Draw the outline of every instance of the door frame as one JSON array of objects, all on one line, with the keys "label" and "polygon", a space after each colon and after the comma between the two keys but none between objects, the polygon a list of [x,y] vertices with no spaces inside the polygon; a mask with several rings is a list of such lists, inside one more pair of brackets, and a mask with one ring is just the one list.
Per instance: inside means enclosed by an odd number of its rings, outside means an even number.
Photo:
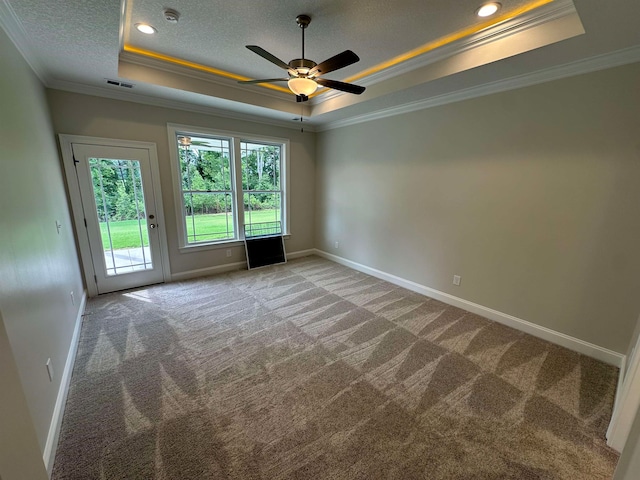
[{"label": "door frame", "polygon": [[158,235],[160,242],[160,246],[163,282],[168,282],[171,278],[162,196],[156,143],[75,135],[58,134],[65,176],[78,248],[87,291],[89,298],[98,295],[97,285],[93,279],[95,275],[91,253],[78,181],[75,168],[72,147],[72,143],[105,146],[144,149],[148,151],[150,162],[152,187],[155,193],[155,200],[156,222],[158,226]]},{"label": "door frame", "polygon": [[[640,414],[640,334],[638,334],[635,339],[636,344],[632,346],[629,355],[620,367],[621,373],[621,380],[619,384],[611,420],[606,435],[607,441],[607,445],[619,452],[623,450],[630,432],[635,417]],[[636,330],[640,329],[640,318]]]}]

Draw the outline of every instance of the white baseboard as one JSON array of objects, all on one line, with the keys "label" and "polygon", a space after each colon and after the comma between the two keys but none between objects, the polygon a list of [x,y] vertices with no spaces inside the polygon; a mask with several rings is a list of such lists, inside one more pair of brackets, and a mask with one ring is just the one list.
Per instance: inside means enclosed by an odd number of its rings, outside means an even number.
[{"label": "white baseboard", "polygon": [[241,262],[237,262],[215,266],[175,273],[171,275],[171,281],[179,281],[213,275],[246,268],[246,260]]},{"label": "white baseboard", "polygon": [[[208,276],[247,268],[246,260],[241,262],[237,262],[216,266],[182,272],[171,275],[171,281],[179,281],[206,276]],[[287,260],[290,260],[316,254],[316,249],[308,249],[294,252],[286,253]]]},{"label": "white baseboard", "polygon": [[56,453],[57,446],[68,392],[76,356],[83,317],[85,310],[87,298],[87,292],[85,289],[78,310],[70,346],[61,380],[50,426],[43,454],[43,460],[47,470],[49,477],[51,476]]},{"label": "white baseboard", "polygon": [[286,253],[286,256],[287,260],[291,260],[304,257],[313,255],[317,253],[316,249],[308,249],[306,250],[301,250],[296,252]]},{"label": "white baseboard", "polygon": [[604,362],[621,368],[625,355],[619,353],[579,339],[501,312],[428,287],[338,256],[316,249],[317,255],[356,270],[381,279],[415,292],[485,317],[505,325]]}]

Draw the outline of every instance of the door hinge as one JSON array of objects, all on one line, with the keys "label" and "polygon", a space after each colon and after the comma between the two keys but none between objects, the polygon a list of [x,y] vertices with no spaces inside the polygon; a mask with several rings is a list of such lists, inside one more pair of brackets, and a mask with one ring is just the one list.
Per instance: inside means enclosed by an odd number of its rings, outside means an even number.
[{"label": "door hinge", "polygon": [[74,166],[78,164],[79,162],[75,157],[75,153],[72,152],[72,156],[74,164]]},{"label": "door hinge", "polygon": [[86,218],[83,219],[84,221],[85,228],[89,227],[87,226],[87,222]]},{"label": "door hinge", "polygon": [[98,276],[94,275],[94,281],[97,285],[97,277]]}]

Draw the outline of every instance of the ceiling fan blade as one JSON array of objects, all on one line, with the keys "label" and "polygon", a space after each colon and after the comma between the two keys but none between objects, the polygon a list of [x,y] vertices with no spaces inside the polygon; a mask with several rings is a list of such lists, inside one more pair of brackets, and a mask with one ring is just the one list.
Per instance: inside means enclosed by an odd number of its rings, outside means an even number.
[{"label": "ceiling fan blade", "polygon": [[260,47],[255,45],[247,45],[246,48],[247,48],[265,59],[286,70],[290,69],[289,65]]},{"label": "ceiling fan blade", "polygon": [[252,80],[238,81],[238,83],[243,84],[252,84],[265,83],[282,82],[280,81],[285,82],[289,80],[289,78],[274,78],[270,79],[260,79]]},{"label": "ceiling fan blade", "polygon": [[359,61],[359,57],[351,50],[347,50],[322,62],[310,70],[309,75],[312,76],[316,74],[324,74],[343,68]]},{"label": "ceiling fan blade", "polygon": [[319,84],[326,87],[354,94],[360,94],[365,91],[365,87],[360,86],[343,82],[337,81],[321,78],[313,78]]}]

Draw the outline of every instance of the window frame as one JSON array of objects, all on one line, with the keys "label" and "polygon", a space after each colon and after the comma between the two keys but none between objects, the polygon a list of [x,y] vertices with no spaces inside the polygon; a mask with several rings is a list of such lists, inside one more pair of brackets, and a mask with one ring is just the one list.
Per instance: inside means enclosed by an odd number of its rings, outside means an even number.
[{"label": "window frame", "polygon": [[[277,194],[280,196],[279,203],[281,205],[280,212],[280,219],[283,235],[285,231],[284,220],[282,217],[283,210],[282,205],[284,200],[283,193],[284,189],[283,186],[282,169],[283,147],[282,143],[278,142],[276,143],[264,141],[257,141],[249,140],[245,138],[241,138],[239,143],[240,147],[240,164],[241,168],[242,198],[241,200],[243,204],[243,225],[246,225],[244,218],[246,218],[246,213],[249,212],[249,218],[254,211],[251,207],[251,197],[256,195],[267,194]],[[243,143],[248,146],[251,145],[258,145],[268,147],[278,147],[280,150],[279,156],[280,156],[279,180],[278,182],[280,187],[279,190],[256,190],[244,189],[244,180],[243,153],[250,150],[241,148]],[[245,212],[244,208],[244,201],[245,195],[247,196],[249,209]],[[243,235],[245,232],[244,227],[243,229]]]},{"label": "window frame", "polygon": [[[185,190],[182,180],[182,166],[178,165],[180,177],[180,182],[182,205],[181,205],[183,214],[186,210],[185,196],[195,193],[196,194],[218,194],[227,195],[231,196],[232,216],[231,220],[234,236],[230,238],[229,237],[218,240],[212,240],[211,242],[218,242],[233,241],[237,240],[237,230],[238,232],[237,218],[233,213],[236,207],[236,192],[234,188],[235,182],[232,155],[232,138],[225,136],[208,136],[211,140],[215,140],[227,143],[229,154],[229,170],[228,189],[207,191],[189,190]],[[185,229],[185,245],[191,246],[196,245],[204,245],[210,242],[205,241],[199,242],[189,242],[188,228],[186,225],[186,217],[183,216],[183,226]],[[176,151],[178,162],[180,161],[178,151]],[[194,228],[194,238],[198,236]],[[192,211],[193,213],[193,206],[191,206]]]},{"label": "window frame", "polygon": [[[243,190],[241,147],[241,142],[274,145],[281,146],[280,167],[281,207],[282,235],[288,239],[290,235],[289,165],[290,139],[275,137],[185,125],[167,123],[169,146],[169,155],[172,174],[172,186],[177,223],[178,247],[181,253],[220,248],[243,244],[244,240],[244,194],[252,192]],[[228,139],[230,146],[230,164],[235,238],[197,243],[188,243],[185,214],[185,209],[180,160],[178,154],[177,135],[195,136],[199,135],[216,138]]]}]

